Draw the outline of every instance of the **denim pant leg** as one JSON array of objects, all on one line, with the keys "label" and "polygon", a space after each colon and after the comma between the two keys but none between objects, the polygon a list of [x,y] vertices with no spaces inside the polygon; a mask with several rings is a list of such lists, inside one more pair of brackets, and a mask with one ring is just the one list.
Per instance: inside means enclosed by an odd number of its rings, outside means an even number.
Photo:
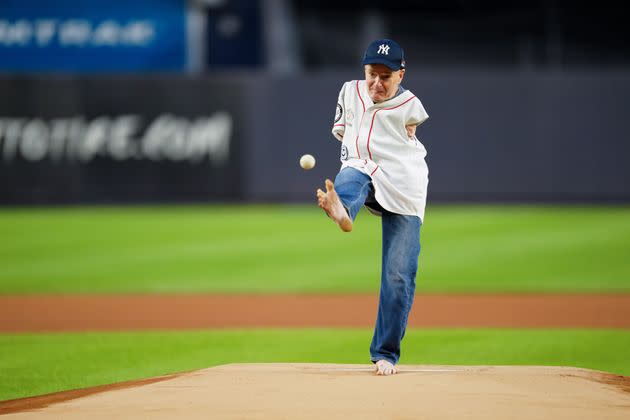
[{"label": "denim pant leg", "polygon": [[348,167],[338,173],[335,179],[334,184],[335,189],[343,205],[346,209],[350,217],[354,221],[359,211],[364,204],[366,199],[372,188],[371,178],[367,175],[356,169]]},{"label": "denim pant leg", "polygon": [[409,313],[413,303],[415,288],[415,280],[418,267],[418,259],[420,251],[420,232],[421,222],[419,217],[394,214],[390,212],[383,212],[382,219],[382,273],[377,320],[370,349],[371,361],[385,359],[396,365],[400,357],[400,345],[405,333]]}]

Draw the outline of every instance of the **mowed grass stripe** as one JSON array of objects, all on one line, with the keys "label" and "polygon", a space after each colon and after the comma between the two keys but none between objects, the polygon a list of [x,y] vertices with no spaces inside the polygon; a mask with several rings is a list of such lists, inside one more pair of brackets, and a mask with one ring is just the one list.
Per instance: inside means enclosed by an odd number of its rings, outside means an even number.
[{"label": "mowed grass stripe", "polygon": [[[155,376],[231,363],[254,363],[292,362],[369,364],[369,346],[372,329],[263,329],[259,330],[219,330],[176,332],[157,332],[0,335],[0,400],[4,400]],[[410,329],[403,342],[402,364],[489,365],[529,365],[574,366],[630,375],[630,359],[626,356],[630,345],[630,331],[608,330],[512,330],[490,329],[468,330],[432,330]]]},{"label": "mowed grass stripe", "polygon": [[[380,219],[365,212],[361,213],[351,234],[342,234],[315,205],[273,206],[216,206],[144,207],[94,207],[0,209],[0,293],[132,293],[191,292],[330,293],[341,292],[374,293],[378,291],[380,272]],[[510,206],[429,206],[421,235],[422,247],[417,290],[421,292],[630,292],[630,207]]]}]

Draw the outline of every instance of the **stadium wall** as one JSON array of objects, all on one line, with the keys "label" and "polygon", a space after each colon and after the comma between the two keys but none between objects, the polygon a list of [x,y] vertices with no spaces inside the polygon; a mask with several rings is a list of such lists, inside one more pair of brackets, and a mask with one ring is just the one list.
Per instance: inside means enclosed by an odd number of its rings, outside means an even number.
[{"label": "stadium wall", "polygon": [[[0,204],[127,203],[160,202],[296,202],[310,200],[324,177],[334,177],[339,167],[339,143],[329,134],[341,82],[362,76],[359,72],[330,72],[283,78],[257,74],[210,74],[203,77],[161,75],[139,76],[0,76]],[[409,71],[404,84],[422,100],[431,118],[417,132],[429,152],[430,198],[436,201],[527,201],[630,202],[630,129],[625,118],[630,105],[630,73],[618,71],[541,72],[464,70],[443,72]],[[299,156],[309,152],[319,159],[316,168],[305,173],[298,165]]]}]

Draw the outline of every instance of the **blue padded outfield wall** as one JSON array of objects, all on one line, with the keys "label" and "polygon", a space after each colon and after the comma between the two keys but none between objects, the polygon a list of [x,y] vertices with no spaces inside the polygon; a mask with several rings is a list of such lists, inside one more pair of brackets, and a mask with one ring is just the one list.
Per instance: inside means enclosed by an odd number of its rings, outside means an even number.
[{"label": "blue padded outfield wall", "polygon": [[98,0],[80,1],[70,0],[1,0],[0,5],[0,72],[56,72],[60,71],[81,72],[141,71],[180,71],[186,68],[186,0]]}]

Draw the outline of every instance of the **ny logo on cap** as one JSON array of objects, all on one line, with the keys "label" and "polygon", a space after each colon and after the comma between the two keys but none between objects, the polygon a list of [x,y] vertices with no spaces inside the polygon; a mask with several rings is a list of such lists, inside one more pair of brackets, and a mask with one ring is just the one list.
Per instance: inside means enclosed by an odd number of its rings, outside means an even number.
[{"label": "ny logo on cap", "polygon": [[390,47],[390,46],[385,44],[381,44],[378,49],[377,54],[381,54],[388,55],[388,54]]}]

